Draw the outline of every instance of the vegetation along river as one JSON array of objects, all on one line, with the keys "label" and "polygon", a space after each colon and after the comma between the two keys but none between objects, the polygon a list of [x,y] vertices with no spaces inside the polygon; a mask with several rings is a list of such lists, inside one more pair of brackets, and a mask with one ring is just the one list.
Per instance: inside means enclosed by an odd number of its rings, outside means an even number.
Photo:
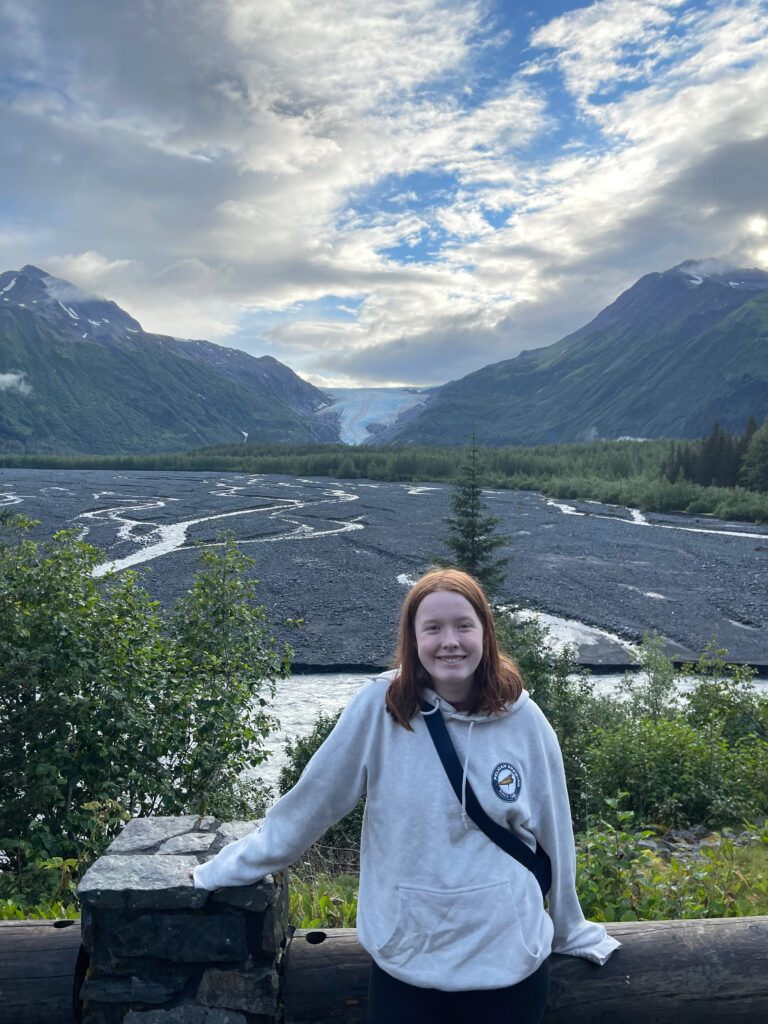
[{"label": "vegetation along river", "polygon": [[[346,705],[356,691],[371,678],[371,674],[351,673],[314,673],[293,676],[279,683],[273,710],[281,726],[269,736],[266,744],[272,755],[252,774],[259,776],[277,792],[277,782],[280,770],[287,760],[283,744],[287,738],[294,739],[312,732],[318,714],[334,714]],[[613,694],[624,673],[611,673],[595,676],[595,691]],[[768,676],[753,679],[754,688],[768,695]],[[678,682],[679,690],[686,690],[694,684],[691,677],[681,676]]]}]

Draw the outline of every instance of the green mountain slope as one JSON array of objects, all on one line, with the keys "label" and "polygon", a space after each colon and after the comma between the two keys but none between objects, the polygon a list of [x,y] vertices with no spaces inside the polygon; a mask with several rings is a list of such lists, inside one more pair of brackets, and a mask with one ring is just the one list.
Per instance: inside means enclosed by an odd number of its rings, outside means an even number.
[{"label": "green mountain slope", "polygon": [[189,342],[143,332],[138,323],[113,304],[90,297],[30,266],[0,276],[0,447],[7,452],[145,452],[179,450],[193,446],[242,440],[244,432],[253,440],[298,442],[329,439],[328,429],[314,423],[311,412],[328,403],[324,395],[271,357],[257,358],[205,342]]},{"label": "green mountain slope", "polygon": [[740,431],[752,412],[760,419],[768,414],[768,275],[760,271],[722,269],[706,275],[699,264],[688,262],[662,274],[646,275],[585,327],[554,344],[483,368],[440,389],[435,399],[388,441],[465,444],[474,424],[480,442],[488,445],[549,443],[623,437],[691,437],[706,434],[717,417],[725,429]]}]

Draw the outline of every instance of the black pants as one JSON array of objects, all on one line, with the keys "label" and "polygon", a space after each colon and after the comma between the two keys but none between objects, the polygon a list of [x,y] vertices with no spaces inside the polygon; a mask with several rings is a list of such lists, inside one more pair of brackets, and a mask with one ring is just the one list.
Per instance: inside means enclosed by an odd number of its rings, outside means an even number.
[{"label": "black pants", "polygon": [[544,1014],[549,984],[549,964],[546,960],[532,975],[515,985],[501,989],[473,990],[456,992],[416,987],[391,977],[374,963],[371,968],[367,1024],[539,1024]]}]

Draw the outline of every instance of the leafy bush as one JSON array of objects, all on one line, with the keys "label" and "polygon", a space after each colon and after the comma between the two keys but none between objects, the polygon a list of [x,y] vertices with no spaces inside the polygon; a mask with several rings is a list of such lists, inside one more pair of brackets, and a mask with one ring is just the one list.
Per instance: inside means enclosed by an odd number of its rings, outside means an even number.
[{"label": "leafy bush", "polygon": [[25,901],[17,901],[11,898],[0,899],[0,921],[17,920],[37,920],[78,919],[80,914],[75,902],[47,901],[41,904],[29,904]]},{"label": "leafy bush", "polygon": [[686,707],[685,716],[690,725],[710,733],[716,731],[730,743],[739,743],[749,739],[756,741],[768,739],[768,701],[756,692],[751,684],[756,672],[749,665],[726,664],[727,651],[716,647],[713,641],[707,647],[694,670],[698,680],[694,690],[681,695]]},{"label": "leafy bush", "polygon": [[710,826],[730,824],[765,813],[768,809],[768,700],[749,685],[755,673],[747,666],[725,664],[726,652],[710,644],[693,672],[699,678],[691,692],[677,693],[678,668],[665,656],[659,638],[646,636],[638,654],[642,669],[638,676],[625,676],[610,724],[597,730],[588,742],[584,754],[589,801],[594,807],[619,790],[627,792],[628,806],[640,820],[674,826],[705,822]]},{"label": "leafy bush", "polygon": [[[768,908],[768,880],[762,867],[747,876],[740,867],[749,860],[757,863],[748,850],[740,850],[727,838],[719,838],[717,847],[704,847],[698,856],[684,862],[673,858],[667,864],[641,843],[654,833],[647,831],[633,832],[634,813],[620,807],[627,794],[605,800],[609,815],[598,820],[595,827],[577,837],[577,892],[586,917],[598,921],[663,920],[670,919],[743,916],[765,913]],[[755,840],[768,846],[768,828],[754,831]]]},{"label": "leafy bush", "polygon": [[601,729],[587,752],[590,803],[595,807],[618,789],[628,790],[630,807],[639,820],[678,827],[703,822],[713,825],[731,824],[754,812],[756,795],[747,787],[746,764],[738,749],[731,749],[721,737],[704,735],[677,718],[656,721],[647,718],[623,720],[610,730]]},{"label": "leafy bush", "polygon": [[[308,878],[323,874],[357,870],[365,802],[363,797],[352,811],[328,830],[325,834],[305,855],[295,869]],[[341,711],[331,715],[318,714],[312,732],[305,736],[286,740],[285,749],[288,760],[281,770],[278,780],[279,793],[284,794],[296,784],[312,756],[329,735],[339,718]]]},{"label": "leafy bush", "polygon": [[168,614],[141,589],[135,573],[97,581],[91,573],[104,555],[66,530],[41,546],[28,538],[33,522],[19,515],[5,515],[0,523],[0,763],[0,851],[4,851],[2,885],[46,894],[35,865],[53,858],[76,859],[80,868],[102,850],[127,815],[212,813],[225,817],[252,815],[258,807],[259,791],[240,780],[245,767],[259,764],[266,755],[264,743],[273,723],[267,708],[276,679],[288,673],[288,649],[279,653],[267,629],[264,608],[254,604],[254,583],[245,576],[253,561],[240,553],[231,535],[220,535],[218,545],[202,551],[193,587]]},{"label": "leafy bush", "polygon": [[500,648],[512,657],[522,674],[525,686],[556,732],[563,756],[573,820],[583,827],[589,810],[587,799],[588,790],[586,752],[598,730],[609,727],[616,720],[617,702],[609,697],[595,694],[591,676],[575,660],[575,650],[568,645],[557,651],[551,641],[549,632],[537,617],[529,618],[514,612],[502,612],[497,615],[495,628]]},{"label": "leafy bush", "polygon": [[637,657],[640,668],[638,672],[626,673],[618,688],[620,696],[624,699],[625,708],[632,717],[657,722],[673,715],[679,707],[677,684],[678,673],[674,664],[664,653],[664,643],[655,632],[650,635],[646,634],[639,648]]},{"label": "leafy bush", "polygon": [[307,928],[334,927],[355,927],[357,910],[359,881],[357,875],[344,874],[340,875],[321,874],[310,880],[305,879],[292,873],[290,878],[289,913],[290,923],[296,927]]}]

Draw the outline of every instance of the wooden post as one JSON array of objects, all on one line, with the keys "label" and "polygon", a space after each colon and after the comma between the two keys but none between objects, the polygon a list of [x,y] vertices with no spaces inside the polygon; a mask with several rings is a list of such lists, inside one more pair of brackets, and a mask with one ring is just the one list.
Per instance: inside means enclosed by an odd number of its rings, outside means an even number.
[{"label": "wooden post", "polygon": [[[608,925],[609,933],[623,943],[603,968],[577,957],[554,955],[551,960],[551,990],[544,1024],[687,1024],[751,1024],[768,1019],[768,916],[741,918],[618,923]],[[370,958],[358,943],[355,929],[297,930],[291,942],[286,971],[285,1024],[364,1024]]]},{"label": "wooden post", "polygon": [[81,942],[79,920],[27,920],[0,922],[0,1019],[15,1024],[70,1024],[74,1021],[73,1000],[76,983],[76,970]]}]

